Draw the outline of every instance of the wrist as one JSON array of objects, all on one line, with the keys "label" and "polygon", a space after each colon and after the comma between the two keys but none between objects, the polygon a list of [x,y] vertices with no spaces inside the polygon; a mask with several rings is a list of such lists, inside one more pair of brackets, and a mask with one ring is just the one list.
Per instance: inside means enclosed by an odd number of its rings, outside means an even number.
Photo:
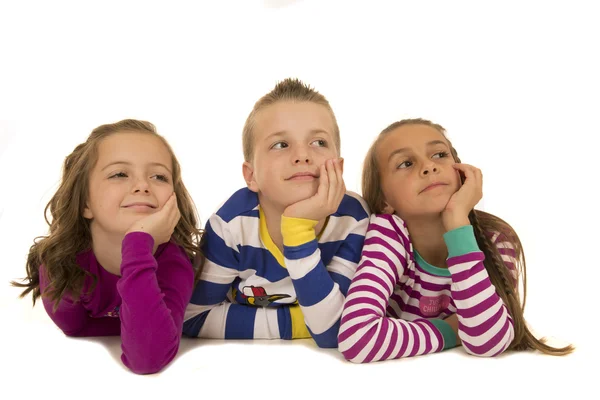
[{"label": "wrist", "polygon": [[471,225],[468,216],[463,215],[461,216],[449,216],[443,219],[444,229],[445,227],[446,232],[452,231],[453,230],[464,226]]}]

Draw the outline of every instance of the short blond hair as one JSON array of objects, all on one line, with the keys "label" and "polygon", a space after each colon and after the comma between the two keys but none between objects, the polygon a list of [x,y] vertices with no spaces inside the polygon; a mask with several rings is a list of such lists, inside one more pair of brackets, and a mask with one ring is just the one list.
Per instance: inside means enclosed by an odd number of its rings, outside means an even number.
[{"label": "short blond hair", "polygon": [[333,134],[335,145],[339,152],[341,143],[339,129],[335,115],[327,99],[320,93],[296,78],[288,78],[277,83],[273,90],[262,97],[256,102],[245,123],[243,130],[242,140],[244,160],[250,162],[252,161],[254,149],[253,130],[255,122],[255,118],[258,112],[269,106],[281,101],[306,102],[310,102],[324,106],[330,113],[332,118],[334,130]]}]

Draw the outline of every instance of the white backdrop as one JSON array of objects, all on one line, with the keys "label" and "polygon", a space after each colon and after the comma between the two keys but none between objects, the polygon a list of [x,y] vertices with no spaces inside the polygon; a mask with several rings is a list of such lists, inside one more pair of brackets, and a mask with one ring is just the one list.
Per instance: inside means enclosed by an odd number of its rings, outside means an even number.
[{"label": "white backdrop", "polygon": [[[597,253],[598,171],[600,92],[597,13],[591,2],[504,2],[484,5],[479,2],[406,3],[398,1],[247,1],[163,2],[54,2],[0,1],[0,242],[0,372],[0,399],[19,397],[32,398],[54,392],[63,398],[119,396],[124,392],[157,399],[170,395],[203,398],[219,394],[239,398],[304,398],[311,395],[382,398],[413,396],[506,398],[521,394],[572,396],[591,386],[592,337],[597,338],[596,272],[599,266]],[[484,198],[478,207],[508,220],[521,236],[528,262],[528,296],[526,316],[536,331],[575,343],[579,349],[572,357],[556,358],[535,354],[511,354],[490,360],[467,357],[461,349],[419,358],[359,366],[346,363],[336,350],[319,350],[310,342],[229,342],[184,340],[179,357],[163,373],[150,377],[135,377],[120,364],[119,339],[67,339],[52,323],[40,304],[32,309],[30,298],[19,300],[7,281],[24,276],[25,257],[34,237],[47,232],[42,211],[57,186],[63,158],[98,125],[130,117],[152,121],[172,145],[182,165],[185,183],[193,196],[203,223],[222,201],[242,185],[241,129],[255,101],[282,79],[292,76],[311,84],[329,99],[340,123],[347,188],[359,192],[361,162],[374,136],[392,121],[410,117],[425,117],[445,126],[463,161],[480,167],[484,174]]]}]

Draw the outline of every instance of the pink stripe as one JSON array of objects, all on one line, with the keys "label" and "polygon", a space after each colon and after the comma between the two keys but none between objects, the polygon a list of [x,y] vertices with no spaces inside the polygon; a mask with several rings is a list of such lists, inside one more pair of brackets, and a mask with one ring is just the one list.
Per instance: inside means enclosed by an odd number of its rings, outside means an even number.
[{"label": "pink stripe", "polygon": [[457,313],[464,318],[472,318],[477,316],[494,306],[497,302],[502,300],[494,293],[489,297],[481,302],[469,308],[463,309],[457,309]]},{"label": "pink stripe", "polygon": [[458,290],[452,291],[452,296],[455,301],[460,301],[469,299],[473,298],[485,290],[492,286],[491,281],[487,277],[479,282],[463,290],[457,291]]},{"label": "pink stripe", "polygon": [[478,252],[474,252],[463,255],[455,256],[447,259],[447,264],[450,269],[454,266],[460,264],[466,263],[470,263],[476,261],[483,261],[484,257],[483,252],[479,251]]},{"label": "pink stripe", "polygon": [[382,355],[381,359],[384,360],[388,359],[397,345],[398,341],[398,329],[396,324],[394,323],[390,323],[389,326],[392,331],[391,335],[390,340],[387,344],[387,348],[383,355]]},{"label": "pink stripe", "polygon": [[477,325],[472,327],[468,327],[464,325],[459,323],[460,329],[462,331],[470,336],[474,337],[478,337],[487,332],[498,322],[504,313],[506,307],[500,307],[496,313],[486,320],[481,322]]},{"label": "pink stripe", "polygon": [[[379,290],[374,287],[367,284],[358,284],[360,285],[355,285],[350,288],[346,296],[346,297],[350,297],[350,295],[359,293],[363,293],[365,292],[370,293],[374,295],[382,300],[387,303],[387,299],[386,295],[381,293]],[[378,307],[381,308],[381,306]]]},{"label": "pink stripe", "polygon": [[469,269],[465,270],[461,272],[455,273],[452,274],[452,281],[455,283],[460,283],[465,281],[469,279],[474,275],[480,272],[485,269],[483,262],[481,262],[474,265],[474,266]]},{"label": "pink stripe", "polygon": [[389,320],[382,318],[381,321],[381,326],[377,337],[374,346],[372,346],[371,350],[363,362],[371,362],[375,356],[382,346],[384,342],[388,329],[389,324]]},{"label": "pink stripe", "polygon": [[468,349],[469,349],[472,354],[481,355],[485,354],[498,344],[503,338],[506,334],[508,330],[511,325],[510,321],[507,319],[503,327],[489,340],[480,346],[474,346],[470,344],[463,341],[462,344]]}]

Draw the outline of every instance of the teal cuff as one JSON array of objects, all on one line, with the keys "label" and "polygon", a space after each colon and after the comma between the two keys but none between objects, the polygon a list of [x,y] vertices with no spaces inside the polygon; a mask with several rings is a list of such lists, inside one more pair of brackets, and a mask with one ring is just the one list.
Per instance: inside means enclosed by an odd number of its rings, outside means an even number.
[{"label": "teal cuff", "polygon": [[476,241],[472,225],[466,225],[447,232],[443,235],[448,251],[448,258],[449,258],[466,254],[480,251]]},{"label": "teal cuff", "polygon": [[445,321],[441,319],[432,319],[427,321],[431,322],[435,326],[442,335],[444,343],[444,350],[451,348],[457,347],[457,340],[456,335],[451,326]]}]

